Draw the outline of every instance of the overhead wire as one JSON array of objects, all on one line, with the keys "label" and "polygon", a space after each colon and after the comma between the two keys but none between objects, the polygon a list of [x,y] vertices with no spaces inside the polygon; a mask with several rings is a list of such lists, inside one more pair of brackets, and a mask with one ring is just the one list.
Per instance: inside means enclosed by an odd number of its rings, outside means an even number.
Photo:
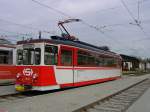
[{"label": "overhead wire", "polygon": [[31,0],[34,2],[44,7],[46,7],[64,16],[69,18],[73,18],[71,16],[63,12],[52,7],[42,3],[36,0]]},{"label": "overhead wire", "polygon": [[138,11],[137,20],[140,21],[140,1],[138,0],[138,9],[137,13]]},{"label": "overhead wire", "polygon": [[[82,23],[85,25],[98,31],[105,36],[109,37],[109,39],[113,40],[116,44],[116,41],[119,45],[120,42],[117,42],[117,40],[112,38],[112,37],[108,35],[103,31],[102,30],[101,28],[103,27],[98,27],[94,25],[90,24],[87,22],[83,20],[82,19]],[[36,0],[31,0],[36,3],[37,3],[42,6],[45,7],[46,7],[58,13],[59,13],[64,16],[69,18],[73,18],[71,16],[63,12],[52,7],[42,3]],[[10,23],[18,26],[23,27],[30,29],[38,30],[40,29],[36,28],[24,25],[12,22],[5,20]],[[128,10],[130,14],[130,15],[134,21],[136,20],[132,14],[133,13],[129,11],[131,10]],[[52,32],[43,30],[43,32],[48,33],[54,33]],[[114,26],[118,26],[116,25],[118,24],[114,25]],[[1,18],[0,20],[1,22]]]},{"label": "overhead wire", "polygon": [[50,31],[44,30],[34,27],[33,27],[26,25],[21,24],[10,21],[0,18],[0,22],[1,21],[14,25],[28,29],[30,29],[44,32],[45,33],[55,34],[54,31]]},{"label": "overhead wire", "polygon": [[[145,31],[142,25],[141,26],[140,15],[140,3],[143,2],[138,0],[137,13],[137,19],[134,17],[132,13],[127,6],[123,0],[121,0],[122,3],[125,8],[132,19],[134,20],[135,24],[134,23],[130,23],[131,25],[135,25],[141,30],[143,34],[146,38],[147,39],[143,39],[135,40],[133,41],[136,42],[144,40],[148,40],[148,37],[150,40],[150,36],[146,33],[148,32],[145,32]],[[148,52],[144,49],[142,50],[146,53]],[[134,45],[134,44],[133,43],[133,45]]]},{"label": "overhead wire", "polygon": [[[104,31],[102,31],[102,29],[100,27],[97,27],[97,26],[93,25],[85,21],[86,20],[80,19],[82,24],[85,25],[93,29],[95,29],[96,31],[99,31],[101,34],[104,35],[105,37],[109,37],[107,39],[111,40],[112,41],[116,44],[116,43],[119,43],[117,45],[121,43],[117,40],[111,37],[110,35],[106,34]],[[76,18],[69,15],[70,14],[65,13],[57,9],[53,8],[53,7],[47,5],[36,0],[30,0],[36,3],[36,4],[39,4],[40,6],[42,6],[51,10],[53,10],[54,12],[56,12],[68,18]],[[106,39],[106,38],[105,38]]]},{"label": "overhead wire", "polygon": [[10,33],[14,33],[18,35],[30,36],[31,34],[24,33],[20,33],[12,31],[10,31],[0,28],[0,31]]},{"label": "overhead wire", "polygon": [[125,2],[123,1],[125,0],[120,0],[123,5],[130,16],[133,20],[134,20],[135,24],[134,23],[130,23],[131,25],[135,25],[141,30],[145,37],[150,37],[145,31],[141,24],[140,19],[139,21],[140,17],[139,18],[140,15],[140,10],[139,12],[140,8],[139,10],[140,6],[139,7],[140,3],[139,0],[138,1],[138,15],[137,19],[136,19],[130,10],[127,6]]},{"label": "overhead wire", "polygon": [[[68,18],[68,19],[72,18],[71,19],[76,17],[73,17],[68,14],[56,9],[52,7],[42,3],[36,0],[30,0],[34,2],[35,2],[35,3],[40,5],[41,6],[49,9],[64,16]],[[94,28],[97,30],[100,30],[97,28],[95,28],[97,27],[90,24],[85,21],[82,20],[81,23],[89,27]],[[101,30],[99,31],[102,33],[103,33]]]},{"label": "overhead wire", "polygon": [[[24,34],[24,33],[14,32],[14,31],[10,31],[0,28],[0,30],[1,32],[0,32],[0,38],[6,38],[7,39],[15,42],[19,40],[21,36],[23,38],[31,36],[32,34]],[[6,35],[5,33],[7,33]],[[14,39],[13,37],[15,37]],[[5,32],[5,33],[2,32]],[[10,33],[8,34],[8,33]],[[10,35],[11,34],[11,35]],[[13,35],[12,35],[13,34]],[[12,39],[13,38],[13,39]],[[19,39],[18,39],[19,38]]]},{"label": "overhead wire", "polygon": [[136,23],[137,20],[136,19],[132,13],[127,6],[123,0],[121,0],[121,2],[130,16],[134,21]]},{"label": "overhead wire", "polygon": [[[131,17],[137,25],[141,30],[146,37],[147,34],[146,33],[139,22],[140,15],[139,6],[138,7],[138,15],[137,19],[136,19],[125,3],[123,0],[121,0],[122,3]],[[96,26],[90,24],[82,20],[82,22],[83,24],[88,26],[89,27],[94,29],[98,31],[105,36],[109,37],[111,36],[106,35],[104,31],[101,30],[101,28],[99,28]],[[73,17],[69,15],[61,11],[60,13],[60,11],[55,9],[52,7],[46,5],[47,9],[48,8],[49,8],[54,11],[59,13],[65,16],[68,16],[69,18],[72,17],[71,18]],[[44,6],[45,6],[45,5],[42,4],[43,3],[37,2],[35,3],[37,3],[42,6]],[[139,5],[140,2],[144,2],[146,1],[141,1],[137,3],[139,4],[137,5]],[[117,42],[118,44],[118,42],[115,38],[115,42]],[[37,0],[31,0],[35,2],[35,1]],[[111,37],[110,39],[112,39]],[[114,42],[114,39],[113,40]]]},{"label": "overhead wire", "polygon": [[[81,23],[91,28],[96,30],[97,31],[98,31],[103,35],[106,37],[109,37],[106,39],[108,39],[112,41],[113,41],[114,45],[118,45],[120,47],[119,45],[123,46],[129,49],[133,49],[128,47],[130,46],[127,46],[122,44],[117,40],[113,38],[109,35],[107,34],[103,31],[102,30],[102,29],[94,25],[90,24],[82,19]],[[34,2],[46,8],[48,8],[60,14],[69,18],[75,18],[71,16],[70,15],[63,12],[54,8],[44,4],[36,0],[31,0]],[[131,10],[128,10],[131,14],[133,18],[132,19],[136,20],[130,11]]]},{"label": "overhead wire", "polygon": [[[54,8],[45,4],[40,2],[36,0],[30,0],[44,7],[54,11],[70,19],[71,17],[71,19],[74,18],[76,17],[73,17],[68,14]],[[88,27],[95,28],[97,30],[99,30],[99,28],[97,28],[97,27],[90,24],[83,20],[81,22],[85,25],[90,26]],[[102,31],[101,33],[103,33]]]},{"label": "overhead wire", "polygon": [[15,42],[19,40],[14,38],[13,39],[11,38],[7,38],[9,37],[13,37],[14,36],[15,37],[19,35],[10,35],[4,34],[0,34],[0,38],[4,38],[11,41],[14,41]]}]

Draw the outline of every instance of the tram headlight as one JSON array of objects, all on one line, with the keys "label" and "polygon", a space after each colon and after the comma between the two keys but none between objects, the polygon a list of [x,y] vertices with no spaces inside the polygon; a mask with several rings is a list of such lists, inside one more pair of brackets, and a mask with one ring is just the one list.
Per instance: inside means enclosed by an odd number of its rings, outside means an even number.
[{"label": "tram headlight", "polygon": [[20,78],[21,74],[19,72],[16,76],[16,78]]},{"label": "tram headlight", "polygon": [[35,79],[39,76],[37,74],[33,74],[33,79]]}]

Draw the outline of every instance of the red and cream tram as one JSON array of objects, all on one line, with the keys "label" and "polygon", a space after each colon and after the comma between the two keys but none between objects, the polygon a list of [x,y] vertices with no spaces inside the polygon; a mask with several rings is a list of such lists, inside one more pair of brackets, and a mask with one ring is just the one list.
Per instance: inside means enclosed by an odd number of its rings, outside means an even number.
[{"label": "red and cream tram", "polygon": [[118,79],[121,75],[121,57],[117,54],[113,52],[104,50],[99,47],[83,42],[76,40],[63,39],[62,37],[54,36],[52,36],[52,39],[30,39],[32,40],[19,41],[17,44],[17,64],[16,68],[17,68],[16,84],[15,86],[16,90],[20,91],[31,90],[36,90],[40,91],[51,90],[69,87],[74,87],[87,85],[92,84]]}]

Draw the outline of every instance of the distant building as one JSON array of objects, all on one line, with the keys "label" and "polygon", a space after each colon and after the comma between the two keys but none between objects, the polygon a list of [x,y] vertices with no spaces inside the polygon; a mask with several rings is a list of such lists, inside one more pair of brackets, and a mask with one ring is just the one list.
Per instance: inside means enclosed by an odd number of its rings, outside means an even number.
[{"label": "distant building", "polygon": [[123,62],[122,63],[122,67],[123,71],[134,71],[138,69],[139,69],[140,65],[140,60],[139,59],[135,57],[122,54],[119,55],[122,57]]},{"label": "distant building", "polygon": [[147,62],[146,67],[149,71],[150,69],[150,62]]},{"label": "distant building", "polygon": [[148,71],[146,70],[150,71],[150,61],[146,60],[142,60],[144,61],[141,61],[140,66],[141,64],[141,68],[139,69],[143,70]]}]

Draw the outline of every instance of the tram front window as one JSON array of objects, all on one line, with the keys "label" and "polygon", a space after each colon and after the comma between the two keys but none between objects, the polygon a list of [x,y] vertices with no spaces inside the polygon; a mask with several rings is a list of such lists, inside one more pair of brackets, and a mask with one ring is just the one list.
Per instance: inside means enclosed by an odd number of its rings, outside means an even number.
[{"label": "tram front window", "polygon": [[17,51],[17,63],[18,65],[22,65],[23,63],[23,50],[19,49]]},{"label": "tram front window", "polygon": [[23,54],[23,64],[26,65],[33,65],[34,63],[34,49],[24,49]]},{"label": "tram front window", "polygon": [[57,46],[47,45],[46,44],[45,48],[44,61],[45,65],[56,65],[57,63],[57,57],[58,51],[57,53],[58,49]]},{"label": "tram front window", "polygon": [[41,61],[41,49],[39,48],[32,49],[30,48],[28,49],[22,49],[24,50],[18,49],[17,52],[17,64],[20,65],[39,65]]},{"label": "tram front window", "polygon": [[39,48],[35,48],[35,65],[40,65],[41,59],[41,49]]}]

